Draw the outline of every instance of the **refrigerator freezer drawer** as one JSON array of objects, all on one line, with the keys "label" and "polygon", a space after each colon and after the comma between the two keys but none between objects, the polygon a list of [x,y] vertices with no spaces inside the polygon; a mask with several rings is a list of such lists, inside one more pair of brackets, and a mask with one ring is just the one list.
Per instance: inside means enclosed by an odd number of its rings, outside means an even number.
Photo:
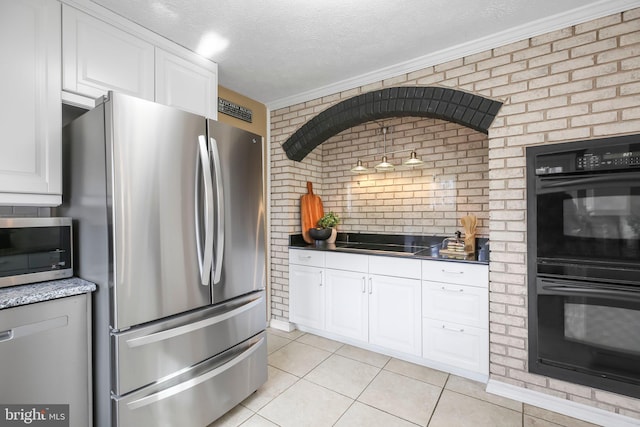
[{"label": "refrigerator freezer drawer", "polygon": [[152,324],[112,335],[113,352],[112,389],[113,394],[120,396],[169,376],[224,351],[264,330],[266,325],[266,314],[265,291],[259,291],[206,309],[175,317]]},{"label": "refrigerator freezer drawer", "polygon": [[197,365],[177,377],[147,387],[120,398],[114,397],[112,401],[113,413],[119,427],[145,426],[170,427],[176,426],[199,427],[207,425],[225,413],[247,397],[267,380],[267,356],[266,333],[262,332],[255,337],[223,353]]}]

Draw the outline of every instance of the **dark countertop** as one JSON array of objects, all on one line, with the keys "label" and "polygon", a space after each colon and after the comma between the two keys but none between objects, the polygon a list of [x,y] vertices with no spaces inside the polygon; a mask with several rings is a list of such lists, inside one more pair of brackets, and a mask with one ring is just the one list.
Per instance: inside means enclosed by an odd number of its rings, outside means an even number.
[{"label": "dark countertop", "polygon": [[388,256],[426,260],[462,262],[488,265],[489,259],[488,238],[476,238],[476,245],[477,250],[475,254],[467,256],[462,255],[450,256],[439,253],[441,243],[447,236],[392,235],[385,234],[339,233],[335,244],[329,244],[324,241],[318,241],[314,244],[309,244],[304,241],[301,234],[290,235],[289,242],[290,248],[363,254],[370,255]]},{"label": "dark countertop", "polygon": [[71,278],[44,282],[0,288],[0,309],[15,307],[28,304],[40,302],[92,292],[96,290],[96,284],[79,278],[73,277]]}]

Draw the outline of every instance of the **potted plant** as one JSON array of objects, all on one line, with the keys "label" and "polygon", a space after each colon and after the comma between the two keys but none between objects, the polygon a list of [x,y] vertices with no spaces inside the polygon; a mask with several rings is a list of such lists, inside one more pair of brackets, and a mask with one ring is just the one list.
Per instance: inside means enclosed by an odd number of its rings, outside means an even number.
[{"label": "potted plant", "polygon": [[340,217],[330,210],[329,212],[325,214],[319,219],[317,223],[318,227],[327,229],[328,228],[332,229],[330,237],[327,239],[327,243],[335,243],[337,235],[337,231],[336,227],[340,222]]}]

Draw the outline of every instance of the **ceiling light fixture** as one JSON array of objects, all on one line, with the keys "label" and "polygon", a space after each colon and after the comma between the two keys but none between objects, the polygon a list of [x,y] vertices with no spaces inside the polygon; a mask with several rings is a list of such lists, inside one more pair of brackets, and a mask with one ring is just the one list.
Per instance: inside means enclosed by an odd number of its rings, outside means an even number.
[{"label": "ceiling light fixture", "polygon": [[417,158],[417,154],[415,150],[412,150],[409,159],[403,163],[404,165],[414,167],[412,166],[417,166],[423,164],[422,160]]},{"label": "ceiling light fixture", "polygon": [[395,169],[394,165],[388,162],[386,154],[386,135],[388,131],[389,127],[382,127],[383,139],[383,154],[382,161],[374,167],[376,170],[382,172],[392,171]]},{"label": "ceiling light fixture", "polygon": [[227,48],[229,44],[229,40],[226,39],[215,33],[209,33],[204,35],[203,35],[196,50],[198,54],[204,57],[209,59],[213,59],[212,56],[216,54],[221,52]]},{"label": "ceiling light fixture", "polygon": [[360,159],[358,159],[357,162],[356,166],[355,166],[349,171],[356,173],[364,173],[368,171],[369,170],[365,167]]},{"label": "ceiling light fixture", "polygon": [[[388,152],[386,152],[386,134],[391,131],[391,127],[382,126],[381,131],[383,135],[383,150],[381,162],[374,166],[376,172],[389,172],[395,170],[395,166],[388,161],[388,156],[394,154],[409,152],[410,150],[410,157],[399,167],[402,168],[403,166],[412,167],[421,166],[424,162],[420,159],[418,157],[415,149],[404,149]],[[357,158],[357,164],[349,170],[353,173],[366,173],[372,171],[363,164],[362,159],[372,156],[378,156],[379,153],[372,154],[360,155]]]}]

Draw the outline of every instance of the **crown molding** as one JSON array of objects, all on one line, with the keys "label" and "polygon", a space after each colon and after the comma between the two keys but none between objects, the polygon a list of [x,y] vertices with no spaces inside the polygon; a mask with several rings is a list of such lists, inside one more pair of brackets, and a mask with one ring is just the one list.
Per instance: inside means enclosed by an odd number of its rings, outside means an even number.
[{"label": "crown molding", "polygon": [[451,61],[519,41],[624,11],[640,6],[640,0],[601,0],[601,1],[529,23],[485,37],[461,44],[410,60],[314,89],[264,103],[272,111],[355,88]]}]

